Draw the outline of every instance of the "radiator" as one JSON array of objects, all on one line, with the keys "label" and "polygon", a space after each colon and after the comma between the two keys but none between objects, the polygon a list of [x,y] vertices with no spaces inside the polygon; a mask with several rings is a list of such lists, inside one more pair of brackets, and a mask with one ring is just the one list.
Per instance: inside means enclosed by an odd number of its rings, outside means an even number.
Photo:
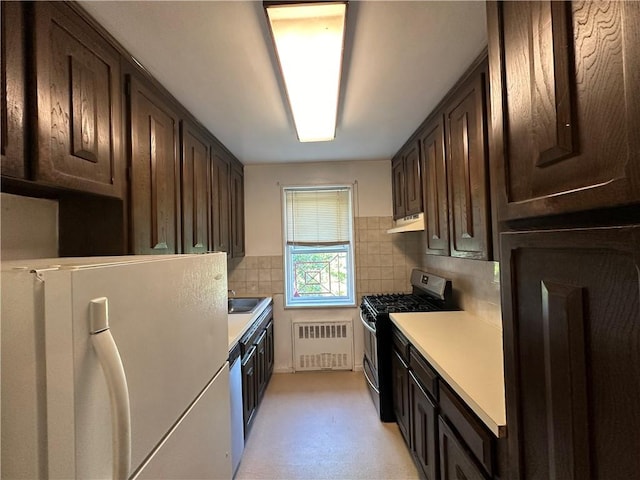
[{"label": "radiator", "polygon": [[293,323],[293,341],[294,371],[327,370],[353,370],[353,336],[352,321],[331,322]]}]

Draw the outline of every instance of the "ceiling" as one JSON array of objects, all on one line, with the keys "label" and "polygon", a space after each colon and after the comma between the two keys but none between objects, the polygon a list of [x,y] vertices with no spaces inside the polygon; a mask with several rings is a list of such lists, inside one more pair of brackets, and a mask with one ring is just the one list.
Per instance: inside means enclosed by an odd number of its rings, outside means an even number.
[{"label": "ceiling", "polygon": [[349,5],[336,138],[333,142],[299,143],[293,126],[261,2],[247,1],[80,1],[81,5],[97,20],[236,156],[246,165],[255,164],[320,161],[389,159],[399,149],[486,45],[485,1],[410,1],[351,1]]}]

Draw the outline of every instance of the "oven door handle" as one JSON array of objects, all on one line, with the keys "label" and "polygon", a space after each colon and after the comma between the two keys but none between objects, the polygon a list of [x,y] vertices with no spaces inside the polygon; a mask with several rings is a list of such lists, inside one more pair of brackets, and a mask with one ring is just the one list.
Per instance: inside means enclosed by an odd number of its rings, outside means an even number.
[{"label": "oven door handle", "polygon": [[363,316],[363,312],[364,311],[360,310],[360,319],[365,328],[375,335],[376,333],[376,329],[370,326],[366,319]]},{"label": "oven door handle", "polygon": [[[380,394],[380,392],[378,388],[376,388],[374,384],[371,380],[367,374],[367,369],[365,365],[363,365],[363,370],[365,378],[370,387],[378,394]],[[364,358],[363,363],[367,361]]]}]

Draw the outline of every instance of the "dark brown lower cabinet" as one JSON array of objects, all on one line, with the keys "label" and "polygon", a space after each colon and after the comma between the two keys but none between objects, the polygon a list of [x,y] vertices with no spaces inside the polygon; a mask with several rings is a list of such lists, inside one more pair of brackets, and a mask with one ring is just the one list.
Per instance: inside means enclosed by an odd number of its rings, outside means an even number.
[{"label": "dark brown lower cabinet", "polygon": [[270,305],[254,322],[240,342],[243,351],[242,362],[243,403],[244,417],[244,433],[246,438],[252,425],[256,411],[266,391],[274,365],[274,336],[272,307]]},{"label": "dark brown lower cabinet", "polygon": [[256,347],[253,347],[244,357],[242,363],[242,383],[243,399],[244,425],[245,437],[253,421],[258,402],[257,381],[256,382],[257,375],[256,366],[257,360]]},{"label": "dark brown lower cabinet", "polygon": [[411,408],[411,418],[410,422],[411,436],[411,450],[422,472],[428,480],[436,480],[438,475],[437,442],[437,409],[436,405],[425,392],[412,372],[409,372],[409,393]]},{"label": "dark brown lower cabinet", "polygon": [[409,390],[409,373],[408,366],[398,352],[394,348],[391,361],[392,365],[393,399],[394,409],[397,423],[406,442],[410,447],[411,443],[410,431],[409,429],[410,415]]},{"label": "dark brown lower cabinet", "polygon": [[640,467],[640,271],[640,225],[515,233],[506,233],[501,236],[506,403],[510,460],[510,479],[612,479],[637,478]]},{"label": "dark brown lower cabinet", "polygon": [[470,454],[466,452],[465,448],[444,420],[441,417],[438,424],[439,438],[440,462],[441,480],[485,480],[486,478],[480,469],[475,464]]},{"label": "dark brown lower cabinet", "polygon": [[[497,439],[466,403],[446,383],[418,350],[395,326],[392,331],[392,350],[391,361],[394,409],[397,423],[422,478],[429,480],[444,479],[469,479],[512,478],[506,476],[506,451],[505,438]],[[446,430],[442,430],[441,425],[446,425]]]},{"label": "dark brown lower cabinet", "polygon": [[256,342],[257,368],[257,383],[258,397],[262,398],[266,387],[267,379],[267,341],[266,343],[267,335],[266,328]]},{"label": "dark brown lower cabinet", "polygon": [[273,371],[274,365],[275,356],[274,333],[273,320],[267,326],[266,330],[267,334],[266,339],[266,370],[267,384],[269,380]]}]

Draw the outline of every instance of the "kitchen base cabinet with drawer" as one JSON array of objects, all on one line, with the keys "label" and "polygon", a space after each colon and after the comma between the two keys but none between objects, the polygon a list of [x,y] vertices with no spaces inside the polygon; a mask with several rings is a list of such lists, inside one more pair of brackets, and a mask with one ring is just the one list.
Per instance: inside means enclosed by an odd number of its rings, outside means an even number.
[{"label": "kitchen base cabinet with drawer", "polygon": [[408,446],[421,477],[429,480],[444,479],[479,479],[498,478],[506,472],[506,438],[498,439],[442,378],[422,355],[397,328],[393,328],[393,353],[391,361],[394,384],[394,408],[396,420]]},{"label": "kitchen base cabinet with drawer", "polygon": [[439,442],[440,456],[441,480],[484,480],[487,478],[483,473],[476,465],[471,456],[466,451],[463,443],[459,441],[452,430],[441,417],[439,420]]},{"label": "kitchen base cabinet with drawer", "polygon": [[395,329],[392,332],[393,345],[391,359],[391,365],[393,392],[393,407],[397,423],[406,442],[409,446],[411,445],[410,426],[409,372],[409,342],[402,333]]},{"label": "kitchen base cabinet with drawer", "polygon": [[253,323],[240,340],[242,356],[242,380],[244,427],[244,436],[246,440],[254,419],[257,410],[267,388],[273,369],[273,348],[274,344],[273,323],[273,306],[268,306]]},{"label": "kitchen base cabinet with drawer", "polygon": [[411,446],[410,427],[410,413],[409,388],[409,372],[408,367],[404,360],[397,350],[394,348],[391,360],[392,377],[393,387],[393,398],[394,412],[396,417],[396,421],[401,432],[407,444]]},{"label": "kitchen base cabinet with drawer", "polygon": [[437,418],[437,403],[427,394],[414,374],[414,372],[409,372],[409,395],[411,406],[411,452],[415,460],[422,472],[428,480],[436,480],[438,477],[438,469]]},{"label": "kitchen base cabinet with drawer", "polygon": [[[443,383],[440,389],[439,401],[441,420],[445,420],[447,424],[451,426],[451,430],[456,432],[462,440],[461,444],[470,452],[468,456],[470,462],[477,461],[488,476],[492,477],[495,472],[494,464],[495,436],[484,427],[476,416],[450,388]],[[440,437],[442,444],[442,435]]]}]

